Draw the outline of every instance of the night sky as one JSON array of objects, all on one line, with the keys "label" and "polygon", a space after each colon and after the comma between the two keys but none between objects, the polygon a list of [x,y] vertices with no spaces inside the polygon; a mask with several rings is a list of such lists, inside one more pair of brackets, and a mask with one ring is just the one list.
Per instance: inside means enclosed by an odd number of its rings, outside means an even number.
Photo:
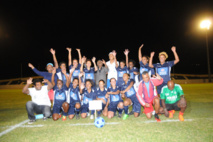
[{"label": "night sky", "polygon": [[[143,55],[150,55],[151,50],[156,52],[153,63],[158,62],[158,53],[165,50],[169,56],[168,60],[173,60],[174,58],[171,48],[173,45],[176,46],[180,61],[171,72],[177,73],[200,74],[207,74],[205,31],[199,28],[200,21],[206,18],[213,18],[213,0],[185,1],[156,1],[141,1],[140,3],[132,2],[125,3],[107,0],[71,1],[65,2],[53,0],[54,1],[27,0],[29,1],[10,1],[0,2],[0,50],[1,70],[0,79],[13,78],[21,77],[21,66],[23,71],[22,74],[23,77],[33,76],[37,75],[26,65],[30,62],[40,70],[45,70],[47,62],[53,62],[51,53],[49,51],[50,48],[55,49],[58,62],[63,61],[67,62],[68,53],[65,47],[72,47],[72,58],[78,58],[76,48],[80,48],[83,55],[90,59],[94,56],[98,59],[103,59],[108,60],[108,53],[113,50],[117,50],[117,56],[118,60],[126,59],[123,53],[124,49],[130,49],[129,57],[137,62],[136,66],[139,67],[138,60],[138,48],[143,42],[144,46],[142,50]],[[213,24],[211,28],[208,32],[209,41],[211,68],[213,73]]]}]

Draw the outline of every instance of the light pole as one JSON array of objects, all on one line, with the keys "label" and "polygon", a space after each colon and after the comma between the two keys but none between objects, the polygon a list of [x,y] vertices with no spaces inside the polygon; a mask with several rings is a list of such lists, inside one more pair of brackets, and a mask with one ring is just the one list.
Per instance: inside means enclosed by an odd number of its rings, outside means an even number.
[{"label": "light pole", "polygon": [[208,39],[208,31],[210,27],[211,23],[211,21],[209,20],[205,20],[201,22],[200,26],[203,30],[204,28],[206,32],[206,45],[207,55],[207,59],[208,73],[208,79],[210,83],[211,81],[211,76],[210,61],[209,54]]}]

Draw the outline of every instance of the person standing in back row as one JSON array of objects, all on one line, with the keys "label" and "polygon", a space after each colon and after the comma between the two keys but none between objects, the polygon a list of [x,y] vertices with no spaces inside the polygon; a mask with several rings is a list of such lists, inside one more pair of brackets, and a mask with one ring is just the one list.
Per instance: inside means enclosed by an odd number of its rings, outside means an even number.
[{"label": "person standing in back row", "polygon": [[[98,60],[97,63],[97,67],[98,69],[95,74],[95,79],[96,85],[98,85],[100,80],[104,80],[102,81],[106,82],[106,75],[108,71],[108,68],[106,64],[105,60],[101,59],[103,60]],[[103,63],[104,65],[106,67],[103,67]]]}]

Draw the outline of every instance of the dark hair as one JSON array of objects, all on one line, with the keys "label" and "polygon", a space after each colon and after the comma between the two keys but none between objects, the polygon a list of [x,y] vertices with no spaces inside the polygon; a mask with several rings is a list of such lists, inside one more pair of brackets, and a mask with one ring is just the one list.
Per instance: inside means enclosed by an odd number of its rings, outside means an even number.
[{"label": "dark hair", "polygon": [[127,76],[130,77],[130,74],[128,73],[123,73],[125,74],[129,75]]},{"label": "dark hair", "polygon": [[67,63],[63,61],[59,63],[59,67],[63,64],[67,65],[65,64]]},{"label": "dark hair", "polygon": [[79,60],[75,58],[71,61],[77,60],[77,61]]},{"label": "dark hair", "polygon": [[90,82],[92,86],[90,87],[93,87],[93,81],[90,79],[86,79],[85,83],[86,85],[86,82]]},{"label": "dark hair", "polygon": [[143,56],[141,56],[147,58],[147,60],[149,60],[149,56],[145,55]]},{"label": "dark hair", "polygon": [[76,80],[79,82],[79,79],[75,77],[74,79],[73,77],[73,81]]},{"label": "dark hair", "polygon": [[123,62],[125,65],[125,61],[123,60],[121,60],[120,63]]},{"label": "dark hair", "polygon": [[86,62],[91,61],[89,62],[93,62],[89,59],[87,59]]},{"label": "dark hair", "polygon": [[59,79],[57,79],[57,82],[60,81],[62,82],[63,85],[63,81]]},{"label": "dark hair", "polygon": [[110,83],[112,79],[113,79],[117,80],[115,78],[111,78],[110,81]]},{"label": "dark hair", "polygon": [[102,79],[98,81],[101,82],[101,80],[104,84],[106,82]]},{"label": "dark hair", "polygon": [[33,81],[33,85],[36,85],[37,81],[38,82],[42,83],[42,80],[40,79],[34,79]]},{"label": "dark hair", "polygon": [[149,72],[145,71],[141,74],[144,75],[149,74],[147,73]]},{"label": "dark hair", "polygon": [[135,61],[131,59],[130,58],[129,63],[132,62],[134,67],[135,65]]}]

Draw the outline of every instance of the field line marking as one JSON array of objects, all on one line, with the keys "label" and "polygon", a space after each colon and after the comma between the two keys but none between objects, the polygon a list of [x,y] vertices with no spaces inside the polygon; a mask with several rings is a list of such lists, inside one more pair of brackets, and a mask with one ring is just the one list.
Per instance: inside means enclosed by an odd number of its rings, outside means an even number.
[{"label": "field line marking", "polygon": [[[70,124],[70,126],[83,126],[94,125],[94,123],[78,123],[74,124]],[[108,122],[110,123],[106,123],[104,124],[111,125],[115,125],[120,123],[118,122]]]},{"label": "field line marking", "polygon": [[[162,123],[167,122],[179,122],[181,120],[178,119],[174,119],[176,120],[161,120],[160,124],[161,123],[164,122]],[[149,121],[144,121],[144,123],[154,123],[158,121],[155,120],[147,120]],[[193,121],[193,119],[184,119],[184,121]]]},{"label": "field line marking", "polygon": [[19,127],[26,128],[24,127],[29,128],[42,127],[45,125],[23,125]]},{"label": "field line marking", "polygon": [[22,121],[22,122],[10,127],[10,128],[0,133],[0,137],[6,134],[15,129],[28,122],[30,120],[24,120],[26,121]]}]

